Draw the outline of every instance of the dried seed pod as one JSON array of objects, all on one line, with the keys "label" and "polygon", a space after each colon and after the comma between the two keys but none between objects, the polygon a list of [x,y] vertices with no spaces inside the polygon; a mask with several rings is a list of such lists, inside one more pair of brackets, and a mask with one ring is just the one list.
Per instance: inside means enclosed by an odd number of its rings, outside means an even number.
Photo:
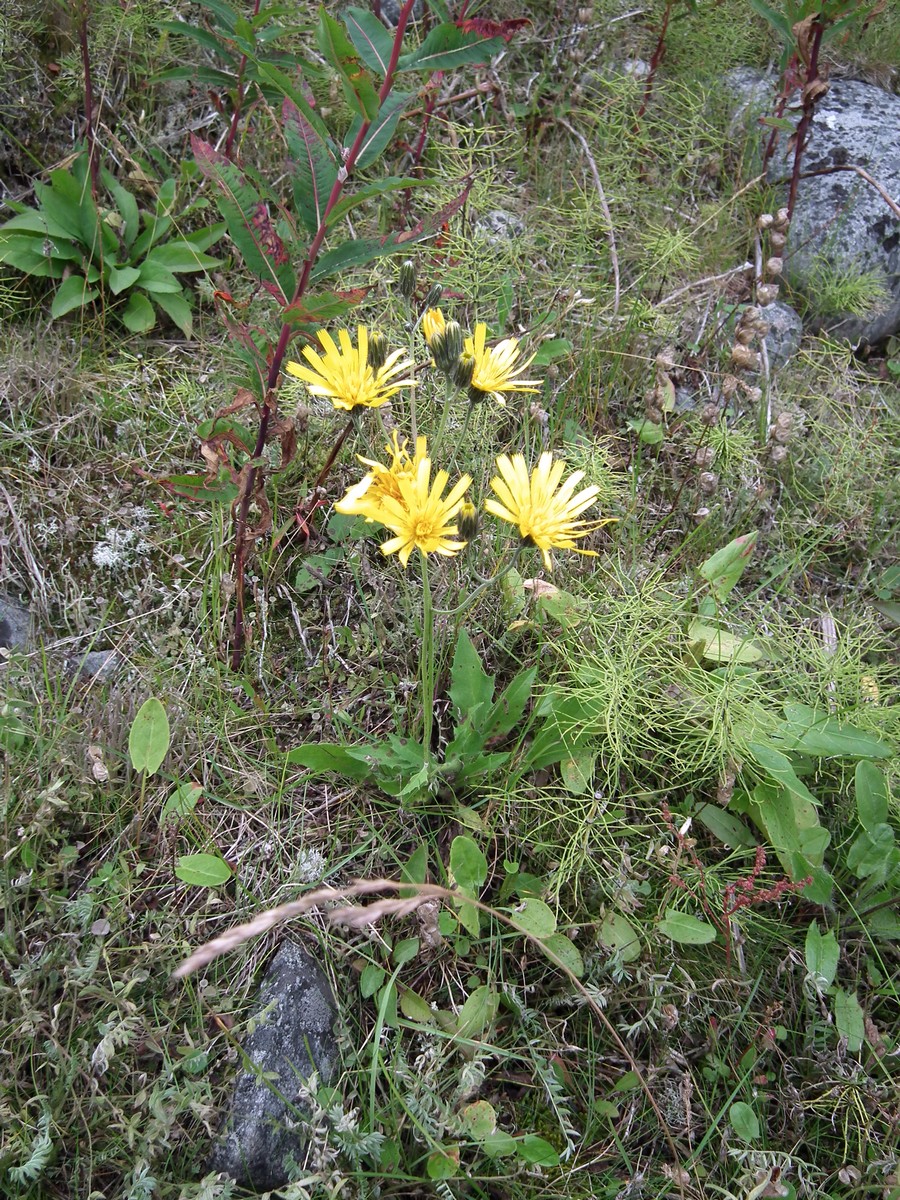
[{"label": "dried seed pod", "polygon": [[695,520],[699,523],[706,519],[710,515],[710,510],[708,507],[702,506],[695,511],[693,515]]},{"label": "dried seed pod", "polygon": [[792,440],[794,433],[794,420],[792,414],[785,412],[779,414],[771,428],[770,435],[773,441],[780,444],[785,445]]},{"label": "dried seed pod", "polygon": [[757,299],[761,305],[766,306],[774,302],[777,298],[780,290],[778,285],[773,283],[762,283],[757,288]]},{"label": "dried seed pod", "polygon": [[694,456],[695,465],[701,468],[707,468],[712,466],[715,458],[715,450],[709,446],[704,446],[698,448]]},{"label": "dried seed pod", "polygon": [[748,349],[748,347],[739,344],[732,347],[731,358],[732,364],[739,369],[757,371],[760,369],[761,362],[759,352]]},{"label": "dried seed pod", "polygon": [[779,276],[783,270],[783,259],[778,256],[773,256],[767,259],[765,266],[766,274],[770,276]]},{"label": "dried seed pod", "polygon": [[760,231],[764,231],[770,228],[773,224],[775,219],[771,213],[765,213],[760,215],[757,221],[757,226]]},{"label": "dried seed pod", "polygon": [[648,405],[645,411],[646,420],[654,424],[661,425],[664,419],[662,410],[652,405]]},{"label": "dried seed pod", "polygon": [[751,325],[759,319],[760,315],[760,309],[755,305],[749,305],[741,312],[740,325]]},{"label": "dried seed pod", "polygon": [[762,398],[762,389],[758,387],[745,385],[743,389],[746,399],[752,404],[758,404]]},{"label": "dried seed pod", "polygon": [[786,206],[778,209],[777,213],[775,214],[774,221],[775,226],[778,231],[786,233],[790,223],[790,215]]},{"label": "dried seed pod", "polygon": [[675,348],[671,346],[666,346],[656,355],[655,364],[658,370],[667,372],[673,370],[676,364],[676,355]]},{"label": "dried seed pod", "polygon": [[755,331],[759,338],[763,339],[767,336],[771,329],[771,324],[764,320],[759,320],[755,326]]},{"label": "dried seed pod", "polygon": [[769,246],[772,252],[780,254],[782,252],[786,243],[786,237],[784,233],[776,231],[771,233],[769,240]]},{"label": "dried seed pod", "polygon": [[723,378],[721,384],[721,392],[724,399],[729,400],[736,394],[740,382],[737,377],[731,374],[726,374]]},{"label": "dried seed pod", "polygon": [[786,461],[788,455],[788,451],[787,447],[781,444],[774,444],[770,451],[770,459],[774,465],[779,465]]},{"label": "dried seed pod", "polygon": [[593,9],[589,7],[583,7],[578,9],[576,16],[576,20],[578,24],[583,25],[589,24],[593,19]]},{"label": "dried seed pod", "polygon": [[737,344],[745,347],[750,345],[756,338],[756,331],[754,327],[750,325],[742,325],[736,329],[735,336],[735,340]]},{"label": "dried seed pod", "polygon": [[721,416],[721,411],[718,405],[714,404],[708,404],[702,410],[700,414],[700,419],[703,424],[709,426],[718,424]]},{"label": "dried seed pod", "polygon": [[710,495],[714,493],[718,487],[719,479],[718,475],[711,471],[703,471],[698,478],[698,483],[701,491],[705,494]]}]

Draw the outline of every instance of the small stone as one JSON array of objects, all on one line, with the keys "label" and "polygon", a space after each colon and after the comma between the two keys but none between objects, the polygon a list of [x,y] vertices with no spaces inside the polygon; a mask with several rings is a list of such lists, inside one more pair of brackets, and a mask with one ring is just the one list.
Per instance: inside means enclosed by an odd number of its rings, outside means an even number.
[{"label": "small stone", "polygon": [[29,641],[31,626],[31,615],[29,609],[8,594],[0,592],[0,649],[13,650],[25,650]]},{"label": "small stone", "polygon": [[525,225],[521,218],[516,215],[505,210],[497,209],[486,212],[474,221],[474,229],[484,237],[490,244],[498,244],[504,242],[512,242],[521,238],[525,232]]},{"label": "small stone", "polygon": [[306,1141],[303,1125],[297,1114],[303,1083],[315,1072],[321,1084],[332,1083],[340,1060],[333,1028],[336,1016],[334,999],[323,971],[304,949],[285,940],[271,960],[259,991],[259,1022],[242,1044],[250,1068],[239,1075],[221,1136],[211,1156],[208,1170],[226,1173],[242,1187],[273,1191],[289,1181],[291,1161],[302,1162]]},{"label": "small stone", "polygon": [[[381,18],[385,24],[391,27],[397,26],[402,5],[399,0],[380,0],[380,6],[376,6],[375,0],[373,0],[372,7],[373,11],[379,11]],[[416,21],[422,16],[423,0],[415,0],[410,20]]]},{"label": "small stone", "polygon": [[782,366],[794,356],[800,348],[803,331],[803,320],[791,306],[776,300],[763,308],[764,322],[770,326],[765,336],[765,341],[770,367]]},{"label": "small stone", "polygon": [[116,650],[112,649],[89,651],[83,655],[67,659],[66,666],[68,671],[83,680],[95,679],[100,682],[105,682],[114,677],[122,665],[122,659]]}]

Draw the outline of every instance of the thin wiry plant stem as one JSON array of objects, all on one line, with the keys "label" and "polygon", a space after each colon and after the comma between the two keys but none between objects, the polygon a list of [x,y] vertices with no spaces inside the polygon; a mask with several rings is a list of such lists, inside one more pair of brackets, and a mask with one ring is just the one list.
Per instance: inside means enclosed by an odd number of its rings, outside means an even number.
[{"label": "thin wiry plant stem", "polygon": [[423,622],[420,664],[420,672],[423,718],[423,758],[426,763],[430,758],[432,737],[435,682],[435,659],[433,606],[427,556],[420,550],[419,555],[422,583],[423,607]]},{"label": "thin wiry plant stem", "polygon": [[[228,159],[232,159],[234,143],[237,135],[238,124],[242,111],[245,92],[244,77],[248,59],[245,53],[240,60],[237,73],[237,84],[235,96],[235,102],[227,137],[222,151]],[[255,0],[253,11],[251,19],[256,17],[259,12],[261,0]]]},{"label": "thin wiry plant stem", "polygon": [[558,121],[581,145],[591,173],[596,191],[600,200],[607,226],[607,239],[609,244],[614,286],[613,315],[617,315],[620,306],[621,288],[619,263],[613,221],[597,166],[585,137],[566,120],[559,116]]},{"label": "thin wiry plant stem", "polygon": [[88,21],[90,9],[90,0],[82,0],[79,13],[79,23],[78,32],[82,64],[84,86],[85,132],[88,149],[88,162],[92,196],[96,203],[100,193],[100,170],[95,131],[95,119],[93,105],[93,88],[88,37]]}]

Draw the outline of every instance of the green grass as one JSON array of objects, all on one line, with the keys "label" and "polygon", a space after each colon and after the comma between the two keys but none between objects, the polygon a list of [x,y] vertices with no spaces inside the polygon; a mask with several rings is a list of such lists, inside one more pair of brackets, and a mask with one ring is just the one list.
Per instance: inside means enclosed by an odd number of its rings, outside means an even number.
[{"label": "green grass", "polygon": [[[437,639],[436,753],[440,756],[462,718],[451,697],[453,645],[464,627],[499,691],[523,669],[538,668],[531,702],[519,723],[486,751],[510,754],[503,767],[418,797],[300,769],[284,753],[300,744],[375,742],[420,731],[421,582],[381,553],[378,527],[334,521],[331,505],[362,473],[356,454],[381,459],[393,423],[408,436],[409,396],[366,418],[340,455],[307,545],[295,522],[344,419],[294,379],[280,389],[283,412],[298,415],[296,457],[268,479],[273,530],[260,538],[248,570],[249,645],[242,672],[225,665],[234,619],[230,506],[173,495],[170,476],[204,473],[197,426],[234,401],[246,374],[208,302],[215,287],[236,297],[231,316],[272,332],[274,311],[237,260],[204,286],[195,341],[126,339],[94,313],[47,326],[45,294],[4,273],[0,290],[0,430],[3,592],[29,599],[39,640],[0,663],[3,934],[0,1191],[21,1198],[225,1199],[244,1192],[205,1176],[207,1155],[229,1098],[260,972],[281,931],[251,941],[180,982],[170,972],[205,940],[318,886],[400,875],[426,854],[429,880],[447,886],[457,839],[471,839],[486,860],[479,927],[461,925],[453,903],[352,928],[329,923],[323,908],[295,919],[289,928],[325,965],[340,1001],[342,1070],[330,1089],[310,1088],[308,1178],[282,1195],[534,1200],[682,1196],[890,1197],[897,1191],[897,869],[869,870],[866,838],[896,835],[896,798],[874,831],[863,826],[854,756],[792,753],[799,782],[813,795],[833,890],[826,904],[797,893],[810,860],[790,861],[765,802],[765,750],[786,753],[784,705],[807,705],[861,737],[890,784],[897,760],[874,756],[900,740],[889,569],[897,556],[897,387],[834,343],[813,339],[777,374],[770,404],[787,454],[760,443],[758,404],[727,380],[735,308],[753,299],[741,274],[714,280],[747,260],[755,219],[776,200],[756,187],[711,71],[769,57],[764,26],[735,0],[676,21],[650,105],[638,119],[643,87],[613,64],[653,52],[661,8],[626,19],[605,1],[581,25],[543,3],[505,58],[492,89],[440,102],[425,155],[427,208],[447,203],[471,174],[469,201],[440,244],[415,251],[421,289],[440,281],[446,314],[537,351],[548,338],[571,343],[552,364],[529,367],[541,391],[447,414],[445,445],[452,475],[471,473],[476,503],[489,493],[497,454],[552,449],[600,489],[596,511],[616,519],[584,542],[596,558],[555,550],[552,576],[531,549],[463,615],[447,615],[515,555],[515,535],[485,515],[472,552],[431,564]],[[166,58],[145,5],[95,14],[106,87],[122,87],[117,137],[137,158],[159,152],[164,91],[137,89],[124,50],[151,64]],[[380,328],[395,347],[410,340],[392,259],[340,281],[368,291],[346,322]],[[164,703],[172,744],[158,774],[142,782],[129,761],[128,731],[148,695]],[[700,569],[716,550],[755,530],[760,538],[733,591],[715,598]],[[582,971],[569,974],[515,924],[540,897]],[[270,110],[257,106],[246,157],[278,175],[285,155]],[[179,857],[200,852],[227,859],[234,876],[219,889],[190,886],[175,874]],[[805,942],[813,920],[841,949],[833,982],[817,990]],[[445,402],[416,341],[419,429],[433,437]],[[698,620],[760,652],[751,663],[710,656]],[[355,235],[384,235],[397,213],[383,198],[352,211]],[[73,669],[89,649],[116,649],[122,665],[113,679],[79,678]],[[492,243],[479,221],[498,208],[522,219],[522,234]],[[164,803],[188,782],[203,795],[191,812],[163,821]],[[76,63],[65,59],[56,91],[61,110],[78,95]],[[488,1154],[478,1119],[516,1140],[505,1157]],[[323,76],[313,88],[330,121],[346,103]],[[672,940],[679,916],[700,922],[705,943]],[[538,768],[529,756],[540,741],[566,749]],[[832,280],[823,302],[846,305],[849,282]],[[656,442],[635,432],[665,402]],[[868,35],[845,52],[881,61]],[[407,172],[400,148],[387,154],[392,174]]]}]

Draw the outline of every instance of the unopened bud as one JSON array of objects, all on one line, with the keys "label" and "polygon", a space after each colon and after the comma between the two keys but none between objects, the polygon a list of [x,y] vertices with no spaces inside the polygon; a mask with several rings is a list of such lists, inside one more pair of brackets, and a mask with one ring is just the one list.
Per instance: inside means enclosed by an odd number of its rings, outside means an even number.
[{"label": "unopened bud", "polygon": [[397,287],[401,295],[407,300],[411,300],[414,294],[416,285],[416,270],[414,262],[408,259],[402,263],[399,270]]},{"label": "unopened bud", "polygon": [[479,522],[477,509],[471,502],[467,501],[461,506],[457,519],[458,535],[467,542],[473,540],[477,534]]},{"label": "unopened bud", "polygon": [[463,346],[463,334],[460,326],[455,320],[446,323],[442,331],[435,333],[430,341],[430,348],[436,365],[447,377],[454,377],[461,357]]},{"label": "unopened bud", "polygon": [[778,256],[773,256],[767,259],[765,266],[765,271],[768,276],[779,276],[783,270],[783,259]]},{"label": "unopened bud", "polygon": [[437,283],[432,285],[427,294],[424,306],[425,310],[435,308],[439,303],[443,293],[443,286]]},{"label": "unopened bud", "polygon": [[[462,353],[457,362],[453,377],[453,382],[461,389],[470,387],[475,368],[476,362],[474,355],[466,353]],[[470,398],[474,400],[484,398],[485,393],[481,393],[480,397],[472,397],[470,391]]]},{"label": "unopened bud", "polygon": [[369,332],[367,362],[376,373],[385,363],[388,352],[388,339],[378,331]]}]

